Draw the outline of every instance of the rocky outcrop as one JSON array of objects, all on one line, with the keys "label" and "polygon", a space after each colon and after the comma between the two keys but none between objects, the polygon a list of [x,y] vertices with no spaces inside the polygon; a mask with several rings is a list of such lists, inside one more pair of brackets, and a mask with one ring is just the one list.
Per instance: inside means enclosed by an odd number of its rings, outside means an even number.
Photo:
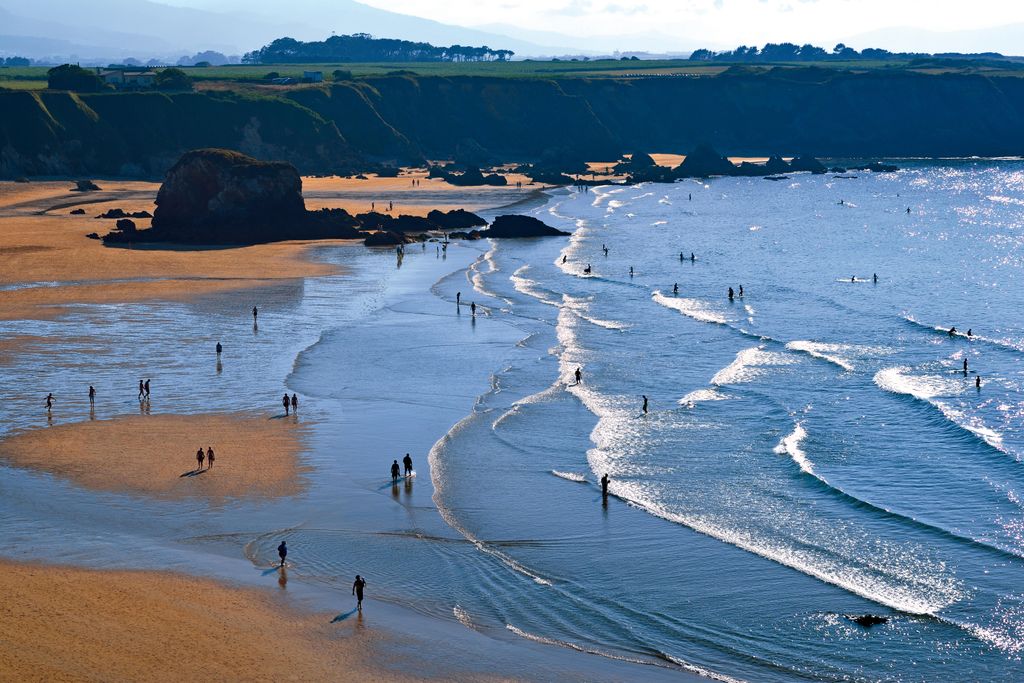
[{"label": "rocky outcrop", "polygon": [[101,191],[100,187],[90,180],[79,180],[75,182],[75,187],[71,188],[71,191],[82,192]]},{"label": "rocky outcrop", "polygon": [[484,237],[495,238],[523,238],[553,236],[566,236],[570,234],[547,225],[534,217],[517,215],[503,215],[496,218],[488,230],[482,232]]},{"label": "rocky outcrop", "polygon": [[675,170],[676,176],[681,178],[698,177],[723,176],[736,175],[737,167],[707,144],[702,144],[687,155],[683,161]]},{"label": "rocky outcrop", "polygon": [[113,208],[95,217],[98,219],[143,218],[152,218],[152,215],[148,211],[126,212],[122,209],[118,208]]},{"label": "rocky outcrop", "polygon": [[813,157],[808,155],[799,155],[790,162],[790,169],[795,172],[809,172],[815,174],[822,174],[827,171],[826,167]]},{"label": "rocky outcrop", "polygon": [[790,164],[785,161],[782,157],[776,155],[770,157],[764,166],[764,172],[772,175],[786,173],[792,170]]},{"label": "rocky outcrop", "polygon": [[357,236],[354,219],[342,210],[307,212],[301,192],[301,180],[295,167],[283,162],[262,162],[237,152],[218,149],[203,149],[185,153],[169,171],[158,193],[151,229],[145,230],[117,230],[103,237],[105,243],[136,242],[170,242],[196,244],[250,244],[291,239],[347,238]]},{"label": "rocky outcrop", "polygon": [[435,209],[430,211],[427,215],[427,219],[442,229],[463,230],[476,227],[486,226],[486,221],[479,216],[463,209],[454,209],[447,212],[440,211]]},{"label": "rocky outcrop", "polygon": [[364,244],[367,246],[393,246],[401,244],[405,244],[413,241],[404,235],[398,233],[385,231],[373,232],[365,235]]}]

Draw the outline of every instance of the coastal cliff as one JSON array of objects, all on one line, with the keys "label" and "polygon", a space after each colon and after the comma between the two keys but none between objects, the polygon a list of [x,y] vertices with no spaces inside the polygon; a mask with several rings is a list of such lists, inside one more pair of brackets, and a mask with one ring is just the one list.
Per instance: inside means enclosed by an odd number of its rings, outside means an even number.
[{"label": "coastal cliff", "polygon": [[1024,79],[998,76],[875,71],[859,73],[809,68],[773,70],[765,73],[729,72],[714,77],[617,79],[384,76],[255,96],[221,92],[179,93],[72,94],[63,92],[0,92],[0,178],[27,175],[104,174],[153,177],[162,175],[184,151],[205,146],[238,150],[257,158],[288,160],[304,174],[348,174],[381,163],[421,163],[426,159],[453,159],[460,147],[470,146],[502,161],[531,161],[553,153],[567,162],[618,158],[626,151],[686,152],[707,141],[727,155],[765,155],[798,152],[818,157],[981,156],[1017,155],[1024,151]]}]

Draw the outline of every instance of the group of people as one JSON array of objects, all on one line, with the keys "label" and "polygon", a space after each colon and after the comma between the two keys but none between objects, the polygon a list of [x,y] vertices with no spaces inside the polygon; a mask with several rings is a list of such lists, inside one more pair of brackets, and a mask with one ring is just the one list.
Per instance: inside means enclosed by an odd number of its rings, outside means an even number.
[{"label": "group of people", "polygon": [[[733,301],[736,295],[736,293],[732,287],[729,287],[727,293],[729,301]],[[739,298],[744,296],[744,289],[742,285],[739,286],[738,294]]]},{"label": "group of people", "polygon": [[[461,305],[461,292],[457,292],[456,295],[457,313],[460,309]],[[476,308],[477,308],[475,302],[471,302],[470,306],[471,314],[475,318]]]},{"label": "group of people", "polygon": [[204,469],[204,460],[208,463],[207,468],[212,470],[215,460],[215,454],[212,447],[208,447],[205,453],[201,447],[196,451],[197,471],[200,471]]},{"label": "group of people", "polygon": [[148,401],[150,398],[150,379],[146,379],[144,382],[141,378],[138,385],[138,400],[143,401],[143,400]]},{"label": "group of people", "polygon": [[[948,334],[949,338],[953,338],[959,334],[958,329],[954,326],[949,329]],[[968,366],[968,361],[966,357],[963,360],[963,373],[965,377],[969,374]],[[979,391],[981,387],[981,379],[980,374],[975,376],[975,386]],[[964,335],[969,339],[973,338],[973,331],[970,327]]]},{"label": "group of people", "polygon": [[297,396],[294,392],[290,398],[286,391],[282,398],[282,403],[286,417],[290,414],[288,409],[297,414],[298,401]]},{"label": "group of people", "polygon": [[[357,596],[357,609],[361,611],[362,604],[366,582],[361,576],[357,574],[352,587],[352,595]],[[279,545],[277,549],[280,560],[279,567],[283,569],[285,565],[288,552],[287,542],[283,540]]]},{"label": "group of people", "polygon": [[[406,453],[402,461],[404,468],[404,476],[409,477],[414,473],[412,459],[410,454]],[[392,481],[396,483],[400,477],[401,473],[401,469],[396,458],[391,465],[391,471]]]}]

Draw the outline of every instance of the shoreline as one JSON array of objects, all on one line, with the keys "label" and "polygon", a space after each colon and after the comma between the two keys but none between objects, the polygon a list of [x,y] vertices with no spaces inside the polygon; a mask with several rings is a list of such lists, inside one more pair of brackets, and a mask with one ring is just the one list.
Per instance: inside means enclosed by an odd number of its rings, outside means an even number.
[{"label": "shoreline", "polygon": [[[558,671],[565,680],[618,680],[635,675],[671,676],[678,681],[680,672],[673,670],[649,671],[649,666],[635,673],[635,665],[600,659],[590,655],[531,642],[510,634],[485,634],[461,624],[452,614],[442,617],[412,605],[392,604],[387,598],[375,599],[371,589],[370,598],[374,617],[380,619],[379,628],[383,633],[417,641],[412,650],[426,656],[431,662],[430,668],[438,677],[473,675],[488,679],[512,675],[528,679],[541,679],[550,671]],[[447,263],[433,264],[433,255],[426,255],[417,263],[409,259],[402,271],[396,271],[382,283],[375,285],[378,276],[371,271],[359,276],[346,265],[339,266],[336,258],[317,258],[323,256],[338,256],[342,264],[347,263],[348,253],[358,256],[356,263],[362,263],[364,254],[361,246],[341,245],[335,242],[303,244],[300,254],[316,266],[323,267],[319,274],[300,278],[300,291],[321,280],[339,280],[338,291],[346,292],[356,285],[355,279],[366,280],[365,285],[371,288],[382,286],[397,303],[412,295],[437,298],[430,290],[440,273],[441,280],[456,277],[478,258],[476,249],[451,249]],[[142,561],[142,565],[160,565],[164,556],[179,556],[169,566],[176,576],[206,567],[217,580],[263,586],[268,590],[274,589],[265,585],[278,579],[276,575],[267,575],[261,564],[238,556],[236,543],[231,536],[219,541],[214,537],[198,546],[193,542],[183,544],[178,531],[172,525],[169,532],[129,542],[126,547],[151,545],[161,551]],[[379,486],[357,477],[356,482],[345,485],[343,497],[352,496],[363,509],[363,521],[356,524],[368,533],[384,533],[395,527],[402,528],[409,522],[403,520],[405,515],[414,514],[414,508],[395,504],[378,490]],[[313,418],[310,435],[312,444],[306,447],[303,459],[312,470],[311,478],[315,480],[325,472],[319,469],[330,455],[331,428],[322,424],[323,410],[313,406],[309,411]],[[261,504],[259,508],[249,507],[234,515],[230,511],[224,512],[226,530],[246,528],[245,524],[258,528],[270,518],[289,507],[288,500],[268,506]],[[298,591],[293,599],[301,603],[303,612],[315,613],[319,611],[317,606],[337,600],[336,592],[320,588],[301,580],[301,563],[288,590]],[[13,555],[30,559],[34,555],[51,558],[58,563],[69,561],[88,567],[98,560],[91,551],[70,553],[62,551],[59,544],[50,550],[32,550],[26,555],[24,542],[20,537]],[[181,300],[188,307],[205,308],[203,301],[221,301],[231,292],[231,299],[256,297],[249,283],[233,282],[243,286],[221,292],[184,293]],[[422,423],[416,430],[423,440],[424,452],[472,405],[470,401],[450,414],[457,417],[449,422]],[[300,495],[305,505],[312,505],[314,501],[337,501],[339,489],[319,483]],[[425,493],[424,505],[430,508],[428,517],[435,518],[427,525],[442,531],[446,529],[436,507],[430,501],[432,489],[426,471],[416,490]],[[57,489],[75,493],[75,500],[69,509],[82,504],[93,506],[94,494],[72,482],[64,482]],[[176,502],[159,502],[160,496],[145,495],[141,510],[151,510],[165,518]],[[416,423],[415,415],[419,410],[412,404],[397,407],[396,420],[401,424]],[[122,571],[123,561],[108,557],[99,561],[106,575],[115,576]],[[49,474],[33,475],[18,479],[32,482],[32,490],[50,490]],[[474,663],[458,662],[446,648],[451,643],[459,643],[459,651],[475,653]],[[291,384],[294,369],[300,362],[300,355],[287,360],[292,369],[281,380],[287,386]],[[138,295],[137,283],[112,283],[110,287],[132,290],[122,294]],[[368,255],[364,261],[387,263],[391,260],[390,254]],[[396,671],[388,669],[387,678],[395,678],[411,670],[407,664]],[[210,416],[200,408],[198,414],[193,407],[184,411],[200,420]],[[479,331],[489,327],[489,318],[481,318],[478,327],[475,323],[472,328]],[[98,493],[103,501],[110,496],[110,487],[100,486]],[[70,288],[48,287],[58,296],[66,296]],[[98,339],[84,338],[81,343],[87,347],[103,342]],[[204,509],[202,502],[191,502],[187,507],[197,512]],[[124,507],[125,496],[116,493],[113,499],[119,507]],[[10,346],[13,356],[24,348],[16,341]],[[47,335],[43,333],[39,346],[50,346]],[[65,400],[54,413],[59,416],[68,404]],[[269,534],[275,538],[290,532],[286,529]],[[245,510],[269,508],[255,516]],[[309,405],[308,395],[300,391],[303,405]],[[438,299],[437,303],[448,315],[447,304]],[[421,265],[429,268],[417,275],[414,271]],[[367,507],[361,504],[368,500],[375,500],[375,505]],[[531,200],[542,200],[544,195],[534,194]],[[419,456],[417,460],[425,466],[426,456]],[[128,565],[138,565],[139,559],[130,559]],[[485,374],[476,380],[486,384],[487,378]],[[246,579],[246,565],[254,570]],[[240,250],[222,250],[236,255]],[[387,307],[385,301],[378,301],[378,306]],[[420,524],[428,520],[419,514]],[[272,318],[265,324],[273,329]],[[414,492],[414,500],[421,500],[420,495]],[[134,298],[133,302],[145,302],[145,299]],[[157,519],[154,523],[160,526],[165,523]],[[0,217],[0,222],[8,221],[9,217]],[[165,307],[157,303],[156,311]],[[424,638],[423,633],[444,635],[432,635]],[[456,403],[461,405],[463,399],[457,398]],[[101,530],[107,522],[99,522]],[[56,565],[40,565],[47,569]],[[470,322],[464,317],[463,321],[467,326]],[[148,416],[134,419],[153,419]],[[218,467],[225,462],[220,459]],[[214,444],[220,454],[221,449]],[[386,435],[377,438],[387,439]]]}]

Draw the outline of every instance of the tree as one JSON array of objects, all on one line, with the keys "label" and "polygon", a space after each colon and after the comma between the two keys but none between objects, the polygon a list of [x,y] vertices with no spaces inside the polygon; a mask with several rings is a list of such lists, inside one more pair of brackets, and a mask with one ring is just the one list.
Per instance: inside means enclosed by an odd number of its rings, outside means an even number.
[{"label": "tree", "polygon": [[51,89],[81,92],[97,92],[107,89],[107,84],[94,72],[76,65],[65,64],[48,70],[48,87]]},{"label": "tree", "polygon": [[157,89],[166,91],[187,90],[192,90],[192,79],[183,70],[176,68],[168,68],[162,70],[157,73],[154,79],[154,84]]}]

